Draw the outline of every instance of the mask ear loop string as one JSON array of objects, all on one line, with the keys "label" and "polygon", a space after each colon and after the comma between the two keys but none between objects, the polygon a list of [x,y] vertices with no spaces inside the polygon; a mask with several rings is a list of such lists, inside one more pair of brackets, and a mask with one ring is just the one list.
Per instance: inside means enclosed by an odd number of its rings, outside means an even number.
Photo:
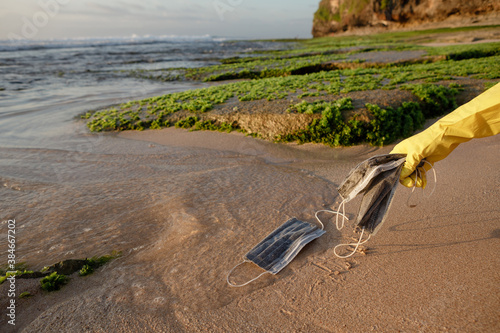
[{"label": "mask ear loop string", "polygon": [[[342,258],[348,258],[355,254],[357,251],[360,245],[364,244],[365,243],[370,239],[371,235],[369,234],[366,240],[362,241],[365,229],[363,226],[362,231],[360,237],[357,243],[340,244],[334,247],[334,253],[337,257]],[[355,248],[350,254],[342,256],[337,253],[337,248],[343,246],[353,246],[351,245],[355,245]]]},{"label": "mask ear loop string", "polygon": [[[345,224],[345,220],[350,220],[346,217],[345,212],[345,204],[346,200],[344,198],[341,203],[340,203],[336,213],[336,227],[339,231],[343,228]],[[343,216],[342,217],[342,220],[340,225],[339,223],[339,215]],[[342,213],[340,213],[340,209],[342,209]]]},{"label": "mask ear loop string", "polygon": [[238,264],[231,269],[227,275],[226,280],[228,284],[232,287],[241,287],[245,286],[258,279],[265,274],[271,273],[267,271],[266,271],[262,273],[256,277],[250,280],[245,283],[241,284],[235,284],[231,282],[230,282],[229,278],[233,271],[239,266],[247,262],[251,262],[248,260],[244,260],[244,261]]},{"label": "mask ear loop string", "polygon": [[415,171],[416,173],[416,177],[414,183],[412,187],[411,192],[408,196],[407,200],[406,201],[406,206],[412,208],[416,207],[418,205],[412,205],[409,203],[411,198],[412,197],[414,192],[416,188],[417,180],[419,176],[420,171],[419,173],[418,167]]},{"label": "mask ear loop string", "polygon": [[[431,192],[428,196],[426,195],[425,194],[425,189],[422,189],[424,198],[430,198],[433,194],[437,186],[437,174],[434,167],[431,163],[424,159],[423,158],[422,162],[427,163],[430,167],[429,171],[431,170],[433,171],[434,179],[434,186]],[[412,190],[407,199],[406,204],[408,207],[413,208],[417,206],[415,205],[410,205],[409,202],[416,188],[417,180],[417,179],[421,178],[421,172],[417,167],[415,171],[416,172],[416,176]],[[423,168],[423,172],[424,176],[426,174],[426,170],[424,169]]]},{"label": "mask ear loop string", "polygon": [[437,186],[437,175],[434,167],[431,163],[424,159],[423,162],[427,163],[430,167],[430,169],[428,169],[433,171],[434,179],[434,186],[431,192],[428,196],[425,195],[425,191],[424,193],[424,197],[428,198],[432,196]]},{"label": "mask ear loop string", "polygon": [[[364,244],[370,239],[371,235],[368,235],[367,239],[363,241],[362,240],[364,234],[365,228],[363,228],[358,242],[356,243],[340,244],[334,247],[334,253],[337,257],[342,258],[347,258],[352,256],[356,252],[360,245]],[[327,212],[331,213],[336,214],[336,226],[339,231],[344,227],[345,221],[350,219],[345,215],[345,204],[346,200],[342,200],[337,211],[325,210],[320,210],[315,213],[315,216],[319,223],[323,226],[322,221],[318,218],[318,213],[323,212]],[[355,244],[355,249],[349,255],[342,256],[337,253],[337,248],[343,246],[350,246]],[[343,219],[339,225],[339,216]],[[342,213],[339,212],[342,208]]]},{"label": "mask ear loop string", "polygon": [[[345,220],[349,220],[349,219],[345,214],[344,208],[342,213],[340,213],[340,207],[344,207],[344,200],[340,205],[338,210],[337,211],[327,210],[322,210],[316,211],[315,216],[317,220],[321,225],[322,226],[322,230],[324,229],[324,225],[323,223],[318,216],[318,213],[322,212],[326,212],[334,214],[336,214],[336,224],[337,230],[341,230],[344,226]],[[338,220],[339,214],[342,218],[342,220],[340,224]]]}]

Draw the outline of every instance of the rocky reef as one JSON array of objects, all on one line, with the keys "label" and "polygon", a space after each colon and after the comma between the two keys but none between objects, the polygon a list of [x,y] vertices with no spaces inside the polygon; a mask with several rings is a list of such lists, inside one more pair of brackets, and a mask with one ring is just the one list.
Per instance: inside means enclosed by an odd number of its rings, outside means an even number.
[{"label": "rocky reef", "polygon": [[498,24],[500,20],[500,1],[490,0],[449,0],[445,1],[437,0],[321,0],[318,9],[314,15],[312,33],[313,37],[322,37],[344,32],[370,28],[374,30],[410,28],[425,25],[438,26],[443,23],[450,25],[469,25],[477,23],[490,24]]}]

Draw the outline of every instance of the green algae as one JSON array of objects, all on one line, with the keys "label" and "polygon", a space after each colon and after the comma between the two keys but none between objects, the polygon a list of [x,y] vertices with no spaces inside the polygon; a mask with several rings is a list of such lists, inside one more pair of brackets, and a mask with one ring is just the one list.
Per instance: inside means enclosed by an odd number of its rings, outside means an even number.
[{"label": "green algae", "polygon": [[54,272],[49,275],[45,277],[40,280],[40,285],[42,289],[49,292],[52,291],[57,291],[63,286],[68,283],[69,279],[68,277],[62,274],[58,274],[57,272]]},{"label": "green algae", "polygon": [[33,295],[31,293],[27,292],[21,292],[23,293],[19,294],[19,297],[20,299],[32,297]]},{"label": "green algae", "polygon": [[[41,289],[49,292],[58,290],[70,281],[67,275],[78,271],[80,276],[85,276],[93,273],[98,268],[104,265],[110,261],[121,256],[121,252],[117,251],[112,251],[110,255],[96,256],[82,260],[77,260],[69,259],[50,266],[45,267],[39,271],[28,270],[26,263],[18,263],[12,269],[7,265],[0,266],[0,285],[10,276],[16,276],[16,278],[20,278],[29,279],[42,277],[40,281],[40,285]],[[20,298],[32,296],[28,293],[21,293]]]},{"label": "green algae", "polygon": [[[500,43],[489,43],[435,47],[415,45],[441,33],[472,30],[472,28],[438,29],[427,31],[386,33],[372,36],[355,36],[294,41],[295,49],[267,51],[253,56],[236,57],[224,60],[218,65],[192,69],[167,69],[164,74],[171,77],[172,72],[184,72],[175,79],[182,77],[203,81],[240,80],[223,84],[124,103],[102,110],[89,112],[82,116],[92,132],[109,131],[156,129],[172,126],[194,130],[216,130],[223,131],[242,130],[237,123],[230,124],[198,117],[220,106],[263,100],[271,101],[288,99],[297,100],[286,111],[309,114],[324,113],[325,109],[336,108],[322,99],[357,91],[390,90],[395,89],[411,91],[419,99],[418,103],[402,103],[398,108],[383,108],[367,103],[366,108],[373,119],[371,124],[354,117],[344,121],[343,129],[336,128],[331,132],[324,127],[329,124],[334,127],[332,121],[326,120],[309,128],[311,134],[298,133],[277,139],[281,141],[322,142],[331,145],[350,145],[362,142],[380,145],[389,143],[400,137],[406,137],[419,127],[423,119],[433,116],[456,107],[455,97],[459,90],[452,84],[445,87],[438,83],[463,78],[484,79],[497,81],[500,77]],[[390,63],[366,63],[362,61],[346,61],[351,54],[378,51],[423,50],[425,57]],[[385,126],[396,120],[402,123],[400,127]],[[180,110],[184,112],[182,116],[171,117]],[[387,133],[391,128],[395,128],[394,134]],[[495,82],[489,82],[484,87],[490,87]],[[143,72],[142,77],[147,78],[148,72]]]},{"label": "green algae", "polygon": [[168,116],[178,111],[183,110],[195,113],[202,113],[212,110],[215,106],[223,104],[232,98],[236,98],[241,102],[259,100],[266,100],[270,101],[296,95],[300,99],[309,96],[319,97],[329,95],[345,94],[354,91],[360,91],[380,89],[400,89],[404,84],[422,82],[430,83],[446,80],[452,80],[459,77],[467,77],[489,79],[500,79],[500,56],[459,60],[444,60],[436,62],[423,64],[413,64],[402,66],[392,66],[380,68],[364,68],[348,69],[300,75],[237,82],[149,98],[142,100],[129,102],[108,109],[84,115],[88,120],[87,124],[90,130],[95,132],[104,131],[117,131],[130,129],[141,130],[148,128],[159,128],[171,126]]},{"label": "green algae", "polygon": [[113,251],[110,255],[106,255],[98,257],[99,256],[93,256],[95,257],[85,259],[85,263],[79,271],[79,275],[82,276],[86,276],[92,274],[95,270],[96,269],[104,265],[110,261],[117,258],[121,256],[121,252]]},{"label": "green algae", "polygon": [[343,111],[354,110],[351,98],[343,98],[333,102],[317,101],[310,103],[304,101],[292,107],[295,111],[313,114],[321,112],[321,118],[313,120],[305,129],[289,134],[277,137],[276,141],[294,141],[300,143],[312,142],[321,143],[332,146],[349,146],[365,142],[378,146],[388,144],[400,138],[405,138],[411,136],[413,132],[421,128],[427,118],[434,117],[450,111],[456,107],[455,97],[458,93],[458,87],[448,87],[429,84],[422,84],[405,87],[414,93],[420,99],[420,103],[414,102],[404,102],[397,108],[388,107],[384,109],[377,105],[368,103],[365,105],[371,116],[371,121],[360,121],[356,115],[347,121],[342,115]]},{"label": "green algae", "polygon": [[232,124],[225,122],[219,122],[215,120],[201,120],[195,116],[189,116],[180,120],[175,123],[175,127],[178,128],[190,129],[192,131],[203,130],[207,130],[223,132],[230,132],[234,130],[238,130],[239,129],[236,124]]}]

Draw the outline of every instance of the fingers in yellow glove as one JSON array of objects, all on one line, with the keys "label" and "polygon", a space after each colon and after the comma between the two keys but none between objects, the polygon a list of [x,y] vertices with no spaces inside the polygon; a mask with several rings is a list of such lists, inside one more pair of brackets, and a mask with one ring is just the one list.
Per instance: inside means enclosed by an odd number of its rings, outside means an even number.
[{"label": "fingers in yellow glove", "polygon": [[[409,188],[416,187],[420,187],[425,188],[427,184],[426,172],[432,168],[433,162],[421,162],[417,168],[418,172],[406,166],[406,163],[403,167],[400,176],[400,183],[404,186]],[[416,181],[416,186],[415,184]]]},{"label": "fingers in yellow glove", "polygon": [[426,170],[422,167],[418,167],[418,172],[416,171],[412,172],[410,175],[406,176],[408,174],[408,170],[407,168],[405,174],[401,173],[400,182],[403,186],[410,188],[415,187],[422,187],[424,190],[427,185]]}]

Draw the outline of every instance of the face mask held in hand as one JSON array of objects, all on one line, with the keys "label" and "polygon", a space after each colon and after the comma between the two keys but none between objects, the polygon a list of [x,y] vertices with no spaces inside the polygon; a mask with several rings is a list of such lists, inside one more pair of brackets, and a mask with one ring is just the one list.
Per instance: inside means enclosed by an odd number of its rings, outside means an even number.
[{"label": "face mask held in hand", "polygon": [[[317,214],[322,211],[337,214],[336,219],[337,230],[341,230],[344,226],[344,222],[348,219],[345,214],[345,204],[359,195],[363,196],[357,216],[355,226],[361,228],[361,234],[358,243],[340,244],[334,248],[335,255],[340,258],[346,258],[352,256],[357,250],[360,245],[367,242],[369,238],[377,232],[385,221],[393,196],[395,192],[401,171],[405,158],[405,154],[388,154],[374,156],[358,164],[348,175],[338,189],[339,193],[343,199],[339,206],[338,211],[323,210],[316,212],[316,218],[321,222]],[[341,255],[336,252],[339,247],[352,246],[356,246],[353,251],[346,255]],[[364,233],[368,234],[368,238],[363,240]]]},{"label": "face mask held in hand", "polygon": [[387,211],[388,211],[398,182],[402,166],[405,160],[405,155],[397,154],[382,155],[375,156],[366,160],[353,169],[341,185],[338,190],[343,199],[343,205],[351,200],[359,194],[363,194],[362,201],[357,215],[356,226],[363,228],[371,235],[375,235],[385,220]]}]

